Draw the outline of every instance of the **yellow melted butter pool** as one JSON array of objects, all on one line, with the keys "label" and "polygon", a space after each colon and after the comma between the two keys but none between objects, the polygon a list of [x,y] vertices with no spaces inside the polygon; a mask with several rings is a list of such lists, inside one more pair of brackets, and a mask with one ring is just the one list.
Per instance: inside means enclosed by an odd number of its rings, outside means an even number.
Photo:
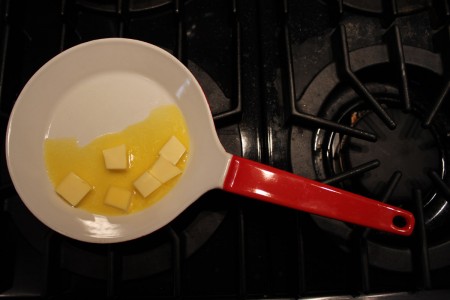
[{"label": "yellow melted butter pool", "polygon": [[[120,215],[133,213],[148,207],[159,200],[170,191],[179,179],[181,174],[165,183],[145,199],[133,188],[133,182],[157,160],[159,151],[172,135],[177,137],[187,150],[177,165],[183,171],[188,158],[190,141],[188,131],[182,113],[176,105],[166,105],[153,110],[145,120],[131,125],[120,132],[103,135],[95,139],[85,146],[80,147],[77,140],[73,138],[46,139],[44,143],[44,152],[47,172],[55,188],[69,172],[73,172],[90,184],[93,188],[76,207],[96,214],[107,215]],[[129,158],[129,169],[117,171],[106,170],[102,150],[122,144],[126,145]],[[133,192],[131,203],[128,212],[103,204],[105,193],[111,185],[128,189]]]}]

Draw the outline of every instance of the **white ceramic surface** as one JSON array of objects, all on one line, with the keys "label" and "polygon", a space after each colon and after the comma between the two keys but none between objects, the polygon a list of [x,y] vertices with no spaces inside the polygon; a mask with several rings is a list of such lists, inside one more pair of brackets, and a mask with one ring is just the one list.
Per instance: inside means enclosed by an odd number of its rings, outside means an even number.
[{"label": "white ceramic surface", "polygon": [[[28,82],[19,96],[12,111],[7,129],[6,146],[7,165],[14,185],[21,199],[34,215],[45,224],[59,233],[81,241],[101,243],[119,242],[137,238],[155,231],[172,220],[206,191],[222,186],[231,155],[226,153],[217,137],[208,105],[200,86],[188,69],[169,53],[151,44],[131,39],[112,38],[92,41],[70,48],[45,64]],[[46,172],[43,149],[43,143],[46,137],[76,137],[82,145],[102,134],[119,131],[132,124],[144,119],[153,108],[168,103],[175,103],[182,111],[187,124],[191,140],[189,161],[177,185],[159,202],[140,212],[124,216],[102,216],[69,206],[57,196]]]}]

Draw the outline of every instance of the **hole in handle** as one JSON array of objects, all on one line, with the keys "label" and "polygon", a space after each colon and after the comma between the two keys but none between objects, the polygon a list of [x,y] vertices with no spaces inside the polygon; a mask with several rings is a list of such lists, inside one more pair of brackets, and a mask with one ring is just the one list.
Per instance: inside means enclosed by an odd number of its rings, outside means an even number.
[{"label": "hole in handle", "polygon": [[400,229],[404,229],[408,224],[409,223],[407,219],[403,216],[397,215],[398,216],[394,216],[393,221],[393,225],[398,228]]}]

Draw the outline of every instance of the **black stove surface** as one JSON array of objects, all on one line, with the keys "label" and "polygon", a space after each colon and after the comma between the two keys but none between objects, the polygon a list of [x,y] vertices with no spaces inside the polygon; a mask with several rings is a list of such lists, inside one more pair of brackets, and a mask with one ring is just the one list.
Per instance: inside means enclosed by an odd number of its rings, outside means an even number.
[{"label": "black stove surface", "polygon": [[26,297],[68,299],[89,296],[102,298],[199,299],[450,299],[450,265],[449,182],[450,128],[448,91],[450,87],[450,5],[448,1],[387,1],[265,0],[261,1],[217,0],[100,0],[20,1],[0,0],[0,98],[1,128],[4,133],[15,100],[28,79],[48,60],[69,47],[97,38],[124,37],[146,41],[168,50],[190,69],[205,91],[220,139],[227,152],[254,160],[410,210],[415,214],[417,224],[412,237],[399,237],[264,203],[216,190],[208,192],[171,223],[153,234],[128,242],[106,245],[82,243],[60,235],[39,222],[24,206],[11,184],[3,152],[0,172],[0,297]]}]

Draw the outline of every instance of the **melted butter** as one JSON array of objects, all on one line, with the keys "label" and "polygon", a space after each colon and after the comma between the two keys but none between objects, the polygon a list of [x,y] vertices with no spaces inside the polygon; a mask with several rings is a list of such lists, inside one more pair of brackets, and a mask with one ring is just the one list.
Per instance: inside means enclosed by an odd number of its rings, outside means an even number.
[{"label": "melted butter", "polygon": [[[55,188],[69,172],[74,172],[94,188],[83,199],[77,207],[96,214],[107,215],[122,215],[136,212],[148,207],[158,201],[175,186],[181,175],[174,178],[164,184],[146,198],[142,197],[133,187],[133,183],[144,171],[148,170],[158,157],[158,152],[169,139],[173,135],[177,137],[187,150],[176,166],[184,170],[188,156],[190,142],[186,124],[180,110],[174,105],[166,105],[153,110],[145,120],[130,126],[120,132],[103,135],[95,139],[85,146],[80,147],[76,139],[71,138],[57,139],[45,139],[44,150],[47,172]],[[105,168],[102,150],[122,144],[126,145],[129,157],[129,169],[120,171],[112,171]],[[131,203],[127,212],[104,204],[103,202],[106,192],[110,185],[125,188],[133,192]]]}]

